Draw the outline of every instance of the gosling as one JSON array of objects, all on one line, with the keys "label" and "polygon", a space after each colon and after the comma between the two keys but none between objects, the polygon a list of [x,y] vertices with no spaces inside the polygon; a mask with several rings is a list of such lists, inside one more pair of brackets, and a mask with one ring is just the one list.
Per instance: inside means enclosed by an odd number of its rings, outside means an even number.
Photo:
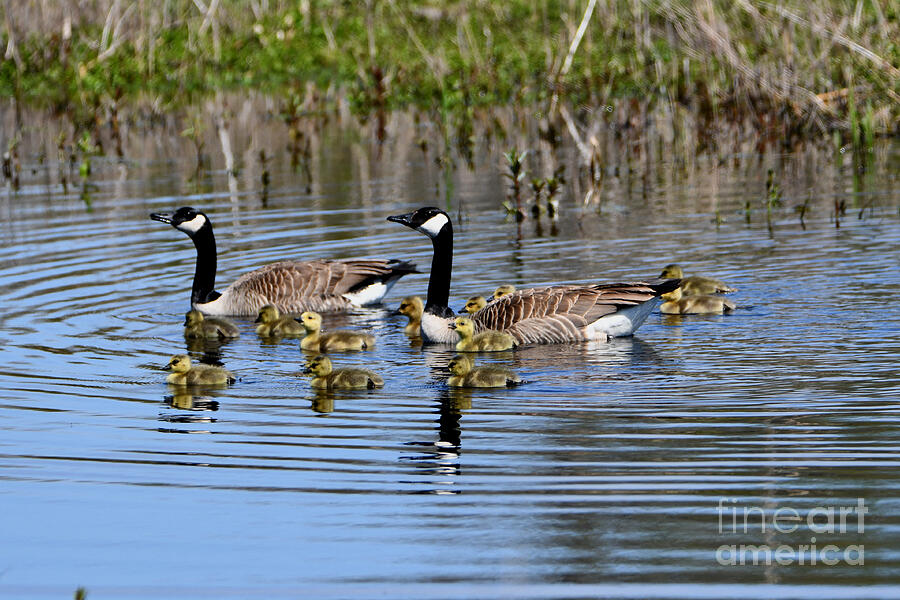
[{"label": "gosling", "polygon": [[184,331],[185,339],[233,339],[239,337],[240,333],[236,325],[227,319],[214,317],[205,317],[202,312],[196,309],[192,309],[185,314]]},{"label": "gosling", "polygon": [[510,284],[505,284],[497,287],[492,296],[487,301],[494,301],[502,297],[513,293],[516,289],[514,285]]},{"label": "gosling", "polygon": [[476,313],[487,305],[487,300],[482,296],[474,296],[469,298],[464,306],[460,312],[471,314]]},{"label": "gosling", "polygon": [[332,362],[327,356],[317,355],[307,361],[304,372],[314,375],[310,386],[316,389],[371,389],[383,387],[384,382],[381,376],[367,369],[355,368],[344,368],[333,370]]},{"label": "gosling", "polygon": [[424,310],[424,304],[422,298],[418,296],[409,296],[402,299],[401,303],[398,309],[399,313],[408,317],[409,321],[404,330],[407,336],[415,337],[420,335],[421,321]]},{"label": "gosling", "polygon": [[374,348],[376,338],[369,334],[343,330],[329,332],[324,334],[320,333],[322,320],[321,315],[315,312],[308,311],[301,314],[300,322],[305,329],[306,335],[301,341],[301,349],[321,352],[336,351],[364,350]]},{"label": "gosling", "polygon": [[456,346],[457,351],[471,352],[480,351],[500,351],[512,349],[517,345],[512,335],[494,330],[488,330],[475,334],[475,325],[471,319],[464,317],[457,317],[448,327],[456,331],[460,339]]},{"label": "gosling", "polygon": [[166,377],[167,383],[178,385],[215,385],[230,384],[235,381],[235,376],[229,371],[221,367],[209,365],[200,365],[192,366],[190,359],[186,354],[173,355],[166,367],[173,372]]},{"label": "gosling", "polygon": [[274,337],[278,336],[291,337],[297,337],[302,336],[305,332],[305,328],[294,318],[287,316],[282,316],[278,308],[275,305],[269,304],[261,307],[255,322],[259,324],[256,329],[257,334],[262,337]]},{"label": "gosling", "polygon": [[684,296],[681,287],[660,296],[664,301],[659,308],[663,314],[720,314],[736,310],[736,303],[720,296],[708,295],[700,295]]},{"label": "gosling", "polygon": [[450,362],[448,366],[451,374],[447,382],[450,387],[511,387],[523,383],[518,375],[507,369],[496,367],[479,367],[475,368],[472,359],[466,356],[456,355]]},{"label": "gosling", "polygon": [[676,264],[671,264],[664,267],[659,278],[681,278],[681,290],[685,296],[695,296],[713,294],[729,293],[737,291],[736,288],[731,287],[719,280],[713,278],[700,276],[694,276],[684,277],[682,268]]}]

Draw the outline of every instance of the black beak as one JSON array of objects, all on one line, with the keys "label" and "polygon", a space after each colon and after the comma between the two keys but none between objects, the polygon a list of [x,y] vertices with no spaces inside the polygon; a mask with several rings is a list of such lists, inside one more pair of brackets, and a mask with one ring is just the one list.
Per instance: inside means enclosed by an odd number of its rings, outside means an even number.
[{"label": "black beak", "polygon": [[393,310],[388,313],[389,316],[398,316],[402,315],[399,308],[394,310]]},{"label": "black beak", "polygon": [[457,327],[455,323],[450,323],[449,325],[448,323],[448,328],[452,330],[455,330]]},{"label": "black beak", "polygon": [[461,313],[467,312],[467,306],[464,306],[456,312]]},{"label": "black beak", "polygon": [[151,213],[150,216],[151,220],[158,221],[164,223],[171,224],[173,223],[173,219],[171,214],[161,213]]},{"label": "black beak", "polygon": [[256,323],[260,323],[262,320],[262,316],[260,315],[258,315],[254,322]]},{"label": "black beak", "polygon": [[411,223],[414,212],[404,214],[400,215],[396,215],[387,217],[388,221],[399,223],[408,227],[415,229],[415,228]]},{"label": "black beak", "polygon": [[312,373],[312,369],[308,366],[304,368],[303,373],[307,374],[311,374]]}]

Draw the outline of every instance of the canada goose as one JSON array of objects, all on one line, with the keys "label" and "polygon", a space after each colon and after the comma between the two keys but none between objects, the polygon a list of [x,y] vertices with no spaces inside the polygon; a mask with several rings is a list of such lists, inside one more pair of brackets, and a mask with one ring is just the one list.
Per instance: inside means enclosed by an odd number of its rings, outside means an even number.
[{"label": "canada goose", "polygon": [[295,319],[289,316],[282,316],[276,305],[268,304],[259,309],[258,315],[254,322],[259,323],[256,328],[257,334],[262,337],[275,337],[279,336],[294,337],[298,337],[304,335],[306,331],[302,324]]},{"label": "canada goose", "polygon": [[322,334],[320,334],[322,319],[320,314],[308,311],[301,314],[300,321],[306,332],[306,336],[301,339],[301,349],[323,352],[332,351],[363,350],[375,348],[375,337],[369,334],[345,330],[339,330]]},{"label": "canada goose", "polygon": [[404,330],[408,336],[419,336],[421,320],[424,308],[423,300],[418,296],[409,296],[403,298],[397,312],[408,317],[409,321]]},{"label": "canada goose", "polygon": [[[606,340],[610,337],[631,335],[659,303],[658,296],[678,287],[680,280],[658,280],[650,282],[612,283],[577,285],[560,285],[544,288],[520,290],[492,302],[471,316],[477,331],[488,329],[503,331],[513,336],[519,345],[570,342],[592,340]],[[438,208],[426,207],[406,214],[387,217],[389,221],[400,223],[429,237],[434,249],[426,302],[422,322],[422,337],[425,342],[456,343],[455,336],[448,326],[456,315],[448,307],[452,267],[453,231],[449,215]]]},{"label": "canada goose", "polygon": [[460,312],[471,314],[475,313],[486,306],[487,300],[482,296],[471,296],[467,301]]},{"label": "canada goose", "polygon": [[221,367],[203,364],[192,366],[190,359],[186,354],[173,355],[166,367],[173,372],[166,377],[167,383],[179,385],[217,385],[234,383],[235,378],[231,372]]},{"label": "canada goose", "polygon": [[720,314],[733,311],[736,307],[735,303],[721,296],[709,295],[700,295],[684,296],[680,287],[662,296],[664,301],[659,308],[663,314]]},{"label": "canada goose", "polygon": [[152,213],[150,219],[168,224],[185,233],[193,240],[197,253],[191,300],[192,306],[207,314],[224,315],[253,315],[265,304],[275,304],[282,312],[297,313],[307,310],[338,311],[379,302],[400,277],[417,271],[411,262],[396,260],[338,260],[282,261],[270,264],[241,276],[221,293],[214,290],[217,260],[215,238],[210,220],[204,213],[190,207],[182,207],[172,214]]},{"label": "canada goose", "polygon": [[487,301],[493,301],[510,294],[516,291],[516,287],[511,284],[504,284],[497,287],[493,294]]},{"label": "canada goose", "polygon": [[190,339],[231,339],[239,337],[240,333],[236,325],[227,319],[212,317],[204,317],[203,313],[196,309],[192,309],[185,314],[184,331],[185,338]]},{"label": "canada goose", "polygon": [[452,359],[448,365],[451,375],[446,382],[451,387],[510,387],[522,383],[518,375],[507,369],[496,367],[475,367],[472,359],[466,356],[458,355]]},{"label": "canada goose", "polygon": [[304,372],[315,375],[311,382],[312,387],[318,389],[370,389],[383,387],[384,382],[381,376],[367,369],[355,368],[344,368],[333,370],[332,363],[328,357],[322,355],[318,355],[308,360]]},{"label": "canada goose", "polygon": [[448,325],[449,328],[455,330],[459,336],[459,341],[456,345],[456,350],[468,352],[485,351],[500,351],[512,349],[516,346],[516,341],[511,334],[498,331],[488,330],[475,334],[475,325],[471,318],[459,317]]},{"label": "canada goose", "polygon": [[702,295],[733,292],[737,290],[714,278],[699,276],[694,276],[684,277],[682,268],[676,264],[669,264],[661,271],[660,278],[677,278],[681,279],[681,289],[684,296]]}]

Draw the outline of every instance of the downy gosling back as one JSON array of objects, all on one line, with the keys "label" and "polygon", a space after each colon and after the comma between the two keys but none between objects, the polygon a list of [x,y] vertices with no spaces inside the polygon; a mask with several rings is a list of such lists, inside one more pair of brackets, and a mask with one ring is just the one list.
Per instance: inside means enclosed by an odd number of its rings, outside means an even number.
[{"label": "downy gosling back", "polygon": [[730,312],[736,309],[735,303],[721,296],[709,295],[698,295],[684,296],[680,287],[676,289],[662,296],[663,302],[660,307],[660,311],[664,314],[721,314],[725,312]]},{"label": "downy gosling back", "polygon": [[468,352],[481,351],[500,351],[512,349],[516,346],[516,340],[509,334],[494,330],[488,330],[475,334],[475,322],[466,317],[457,317],[448,327],[456,331],[460,338],[455,350]]},{"label": "downy gosling back", "polygon": [[298,337],[304,335],[306,330],[296,319],[289,316],[282,316],[278,308],[275,305],[269,304],[260,308],[258,315],[255,322],[259,324],[256,328],[257,334],[262,337]]},{"label": "downy gosling back", "polygon": [[192,366],[190,358],[185,354],[173,355],[166,367],[173,372],[166,377],[167,383],[178,385],[221,385],[233,383],[235,379],[233,373],[221,367],[203,364]]},{"label": "downy gosling back", "polygon": [[448,365],[451,374],[447,382],[450,387],[511,387],[522,382],[517,374],[507,369],[496,367],[474,367],[474,362],[468,356],[458,355],[452,359]]},{"label": "downy gosling back", "polygon": [[674,278],[681,279],[680,287],[684,296],[730,293],[738,290],[727,285],[720,280],[708,277],[698,276],[683,277],[683,270],[678,264],[669,264],[662,270],[660,278]]},{"label": "downy gosling back", "polygon": [[239,337],[240,333],[236,325],[227,319],[214,317],[205,317],[202,312],[196,309],[192,309],[185,314],[184,331],[185,339],[233,339]]},{"label": "downy gosling back", "polygon": [[301,314],[300,321],[306,332],[306,336],[301,339],[301,349],[321,352],[336,351],[365,350],[375,348],[375,338],[370,334],[345,330],[341,330],[325,333],[321,333],[322,316],[315,312],[308,311]]},{"label": "downy gosling back", "polygon": [[381,376],[367,369],[355,368],[343,368],[334,370],[330,359],[322,354],[308,359],[304,372],[314,375],[310,386],[316,389],[371,389],[383,387],[384,382]]}]

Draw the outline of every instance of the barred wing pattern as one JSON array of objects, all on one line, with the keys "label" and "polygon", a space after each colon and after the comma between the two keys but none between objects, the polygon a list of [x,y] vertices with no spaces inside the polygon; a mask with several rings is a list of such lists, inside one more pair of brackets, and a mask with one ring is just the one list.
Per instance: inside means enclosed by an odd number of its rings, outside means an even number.
[{"label": "barred wing pattern", "polygon": [[353,304],[341,295],[349,293],[376,282],[385,282],[415,270],[410,263],[392,260],[317,260],[313,261],[283,261],[270,264],[241,276],[223,292],[220,302],[228,307],[230,314],[254,314],[265,304],[275,304],[283,313],[298,313],[306,311],[327,312],[347,309]]},{"label": "barred wing pattern", "polygon": [[492,302],[472,316],[478,330],[495,329],[512,334],[519,344],[544,344],[587,340],[585,328],[599,319],[624,309],[639,305],[677,287],[679,280],[645,282],[607,283],[587,286],[573,285],[521,290]]}]

